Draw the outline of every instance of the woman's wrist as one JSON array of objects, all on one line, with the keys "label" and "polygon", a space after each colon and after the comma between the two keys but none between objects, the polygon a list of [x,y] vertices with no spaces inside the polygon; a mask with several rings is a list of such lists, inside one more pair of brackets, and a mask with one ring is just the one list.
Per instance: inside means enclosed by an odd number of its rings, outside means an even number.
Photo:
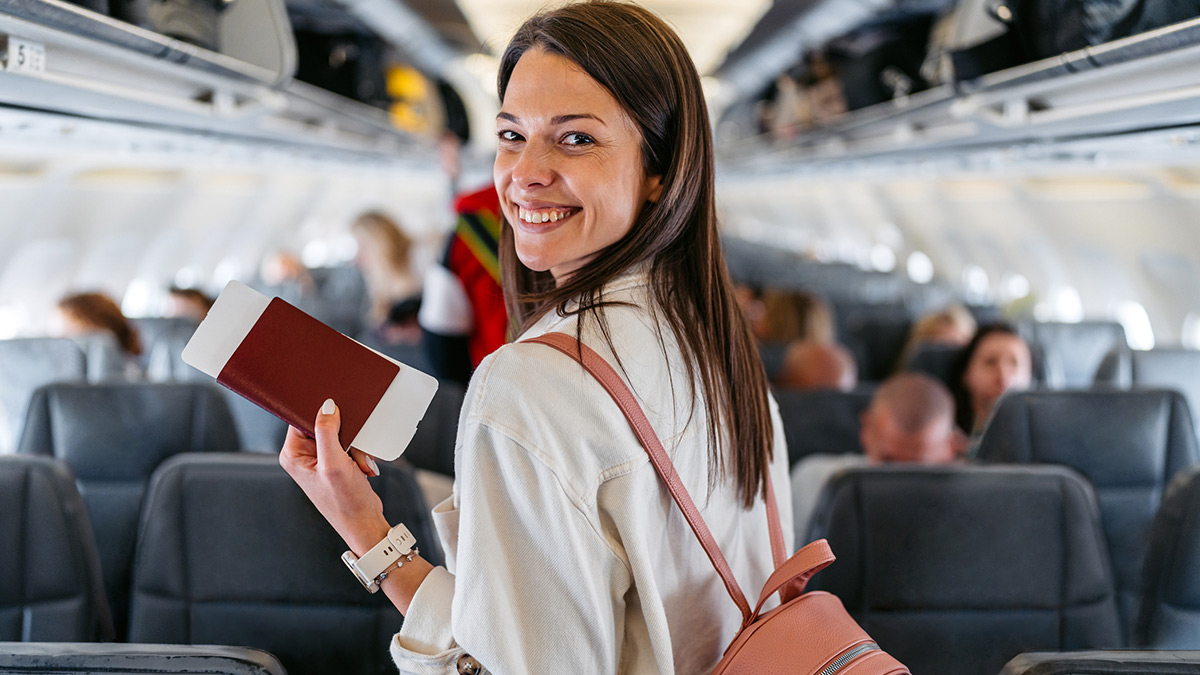
[{"label": "woman's wrist", "polygon": [[355,526],[342,537],[346,544],[355,555],[360,557],[364,555],[387,536],[391,526],[381,515],[378,519],[373,519],[369,522],[355,523]]}]

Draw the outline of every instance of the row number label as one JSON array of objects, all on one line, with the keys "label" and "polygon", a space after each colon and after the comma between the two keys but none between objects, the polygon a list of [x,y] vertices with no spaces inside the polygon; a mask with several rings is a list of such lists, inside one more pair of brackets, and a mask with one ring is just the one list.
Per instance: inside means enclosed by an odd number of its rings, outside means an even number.
[{"label": "row number label", "polygon": [[11,72],[35,74],[44,72],[46,57],[45,48],[42,44],[10,37],[7,39],[6,62],[6,69]]}]

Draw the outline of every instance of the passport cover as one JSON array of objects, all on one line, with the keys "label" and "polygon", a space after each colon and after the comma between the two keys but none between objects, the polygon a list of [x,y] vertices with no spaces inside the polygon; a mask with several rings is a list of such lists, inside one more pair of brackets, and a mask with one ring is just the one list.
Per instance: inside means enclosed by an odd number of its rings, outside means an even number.
[{"label": "passport cover", "polygon": [[279,298],[269,299],[239,282],[230,282],[183,352],[184,361],[215,378],[223,385],[311,436],[316,415],[325,399],[333,398],[342,413],[339,438],[344,448],[353,447],[385,460],[395,459],[407,446],[437,387],[435,379],[373,350],[340,333]]}]

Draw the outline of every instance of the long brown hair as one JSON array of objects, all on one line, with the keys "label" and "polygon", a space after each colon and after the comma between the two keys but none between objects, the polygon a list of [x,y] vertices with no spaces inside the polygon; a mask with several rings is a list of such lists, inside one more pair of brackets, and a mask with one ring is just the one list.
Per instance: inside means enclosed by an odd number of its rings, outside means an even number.
[{"label": "long brown hair", "polygon": [[[602,312],[601,287],[630,267],[645,262],[654,281],[655,312],[669,325],[682,348],[690,383],[699,380],[709,417],[708,436],[714,477],[727,475],[731,463],[742,502],[749,509],[760,492],[764,495],[773,442],[766,378],[754,342],[737,304],[720,247],[714,201],[714,158],[709,121],[698,74],[681,40],[661,19],[641,7],[617,2],[599,1],[572,4],[534,16],[520,27],[501,59],[497,89],[502,102],[515,65],[526,51],[537,48],[570,59],[613,95],[641,131],[643,166],[647,176],[661,176],[661,197],[644,205],[627,236],[604,249],[557,287],[550,273],[531,271],[517,260],[511,226],[505,222],[501,242],[501,264],[504,292],[513,332],[518,335],[552,309],[565,316],[572,301],[578,301],[579,333],[586,318],[596,318],[606,338],[609,334]],[[731,449],[728,458],[720,450],[726,442]]]},{"label": "long brown hair", "polygon": [[142,353],[141,341],[137,331],[122,313],[120,308],[114,300],[106,294],[98,292],[89,292],[69,295],[61,299],[57,306],[61,311],[93,329],[111,333],[116,339],[121,349],[127,353],[136,356]]}]

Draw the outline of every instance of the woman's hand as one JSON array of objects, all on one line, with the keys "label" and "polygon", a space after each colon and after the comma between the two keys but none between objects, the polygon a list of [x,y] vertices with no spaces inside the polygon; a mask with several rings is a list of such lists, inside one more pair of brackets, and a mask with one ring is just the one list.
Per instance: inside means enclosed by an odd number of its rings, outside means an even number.
[{"label": "woman's hand", "polygon": [[372,457],[352,448],[353,458],[343,450],[338,439],[340,412],[331,399],[325,401],[314,425],[315,439],[309,438],[296,428],[290,427],[280,455],[280,463],[356,555],[362,555],[387,535],[390,526],[383,514],[382,503],[369,484],[366,476],[379,476],[379,471]]},{"label": "woman's hand", "polygon": [[[361,556],[387,536],[390,526],[383,513],[382,503],[369,484],[366,476],[379,476],[379,469],[371,457],[354,449],[348,455],[339,443],[340,412],[332,400],[326,400],[314,424],[315,439],[308,438],[296,428],[290,427],[280,455],[280,463],[356,555]],[[412,598],[433,566],[417,555],[413,560],[387,576],[381,588],[401,613],[407,613]]]}]

